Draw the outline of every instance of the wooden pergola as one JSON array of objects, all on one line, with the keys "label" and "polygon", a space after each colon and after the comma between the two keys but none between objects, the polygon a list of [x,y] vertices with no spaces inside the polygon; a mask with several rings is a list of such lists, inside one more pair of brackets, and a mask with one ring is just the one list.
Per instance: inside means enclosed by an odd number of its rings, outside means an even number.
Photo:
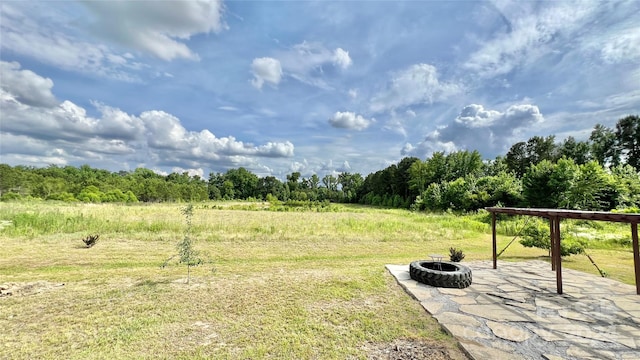
[{"label": "wooden pergola", "polygon": [[616,222],[627,223],[631,224],[631,230],[635,272],[636,290],[637,294],[640,295],[640,256],[638,236],[638,224],[640,221],[640,214],[629,214],[606,212],[548,209],[516,208],[488,207],[484,208],[492,214],[492,232],[493,254],[493,268],[497,269],[496,217],[496,214],[523,215],[542,217],[548,219],[550,224],[552,270],[556,270],[557,290],[557,294],[562,294],[561,248],[560,245],[561,238],[560,233],[560,221],[563,219],[577,219]]}]

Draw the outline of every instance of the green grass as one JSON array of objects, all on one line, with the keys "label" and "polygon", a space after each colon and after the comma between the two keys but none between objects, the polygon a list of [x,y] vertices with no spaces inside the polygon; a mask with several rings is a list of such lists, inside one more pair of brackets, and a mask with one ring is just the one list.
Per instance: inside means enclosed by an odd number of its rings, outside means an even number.
[{"label": "green grass", "polygon": [[[430,342],[460,354],[451,338],[444,334],[420,305],[403,292],[384,268],[384,264],[406,264],[434,253],[448,254],[449,246],[463,249],[466,261],[491,259],[491,233],[484,214],[463,216],[412,213],[408,211],[332,205],[330,211],[266,211],[264,204],[207,203],[195,205],[192,231],[196,249],[208,254],[210,263],[192,269],[192,282],[186,285],[187,266],[159,267],[168,258],[177,253],[176,244],[184,235],[185,224],[178,204],[130,205],[96,205],[38,202],[34,203],[0,203],[0,248],[0,284],[38,282],[41,292],[0,297],[0,358],[21,359],[46,358],[93,359],[116,358],[185,358],[247,359],[270,358],[322,359],[366,358],[368,344],[386,344],[401,339]],[[622,240],[629,228],[607,223],[602,225],[576,224],[575,234],[589,233],[595,246],[588,252],[612,278],[633,283],[632,253]],[[500,260],[515,261],[546,258],[546,250],[523,248],[516,240]],[[512,239],[507,228],[517,229],[523,219],[500,219],[499,251]],[[598,274],[585,256],[566,257],[562,266]],[[100,233],[100,239],[93,248],[85,248],[81,238]]]}]

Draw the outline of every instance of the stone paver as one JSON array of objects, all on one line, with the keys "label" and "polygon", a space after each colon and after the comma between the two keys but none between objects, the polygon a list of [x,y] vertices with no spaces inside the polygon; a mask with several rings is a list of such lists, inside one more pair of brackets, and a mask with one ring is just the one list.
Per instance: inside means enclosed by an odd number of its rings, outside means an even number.
[{"label": "stone paver", "polygon": [[464,262],[473,271],[473,284],[465,289],[449,289],[437,288],[422,284],[410,279],[408,265],[387,265],[386,267],[408,293],[420,302],[427,312],[434,316],[445,330],[457,338],[464,351],[473,359],[547,359],[551,360],[592,359],[640,359],[640,296],[635,294],[635,287],[607,279],[569,269],[563,269],[563,295],[556,293],[555,274],[548,263],[540,261],[515,262],[498,262],[498,269],[494,270],[490,261]]}]

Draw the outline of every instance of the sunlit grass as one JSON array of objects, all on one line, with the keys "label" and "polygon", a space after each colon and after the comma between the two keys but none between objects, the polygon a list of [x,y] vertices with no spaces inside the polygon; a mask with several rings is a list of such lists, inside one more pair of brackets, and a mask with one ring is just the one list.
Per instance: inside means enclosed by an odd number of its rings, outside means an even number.
[{"label": "sunlit grass", "polygon": [[[3,357],[19,359],[44,358],[214,358],[218,359],[263,358],[333,359],[366,358],[365,344],[405,339],[430,340],[455,350],[454,344],[416,302],[404,293],[385,270],[384,264],[406,264],[434,253],[448,254],[450,246],[464,250],[466,261],[491,259],[490,227],[482,215],[455,216],[412,213],[407,211],[336,205],[330,212],[305,211],[283,212],[265,211],[263,204],[247,210],[246,204],[232,205],[245,210],[230,210],[227,203],[195,204],[192,229],[196,248],[206,254],[211,263],[192,269],[192,283],[185,284],[187,268],[173,263],[164,269],[159,266],[177,252],[176,244],[184,234],[185,224],[178,204],[130,205],[93,205],[54,203],[0,203],[0,219],[5,225],[0,231],[0,284],[42,281],[56,286],[25,296],[16,295],[0,298],[0,346]],[[633,283],[633,257],[628,247],[612,244],[588,250],[593,259],[615,279]],[[546,250],[524,248],[516,240],[500,259],[512,261],[546,258]],[[598,274],[584,255],[565,258],[564,266]],[[605,224],[595,232],[624,237],[628,228]],[[86,249],[81,239],[91,234],[101,234],[96,246]],[[500,220],[497,224],[509,224],[517,230],[522,218]],[[506,246],[513,236],[499,236],[499,250]]]}]

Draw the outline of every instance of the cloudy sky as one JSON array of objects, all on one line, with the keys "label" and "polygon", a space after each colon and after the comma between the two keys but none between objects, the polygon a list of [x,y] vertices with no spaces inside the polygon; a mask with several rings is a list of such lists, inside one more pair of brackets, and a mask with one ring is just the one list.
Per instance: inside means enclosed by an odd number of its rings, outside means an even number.
[{"label": "cloudy sky", "polygon": [[571,2],[495,1],[162,1],[0,1],[0,162],[12,165],[88,165],[113,171],[144,167],[163,173],[188,171],[202,176],[243,166],[258,175],[280,177],[298,170],[306,177],[347,171],[365,176],[411,155],[425,159],[435,151],[478,150],[487,160],[506,153],[511,145],[535,135],[586,139],[597,122],[612,128],[621,116],[640,113],[640,1]]}]

